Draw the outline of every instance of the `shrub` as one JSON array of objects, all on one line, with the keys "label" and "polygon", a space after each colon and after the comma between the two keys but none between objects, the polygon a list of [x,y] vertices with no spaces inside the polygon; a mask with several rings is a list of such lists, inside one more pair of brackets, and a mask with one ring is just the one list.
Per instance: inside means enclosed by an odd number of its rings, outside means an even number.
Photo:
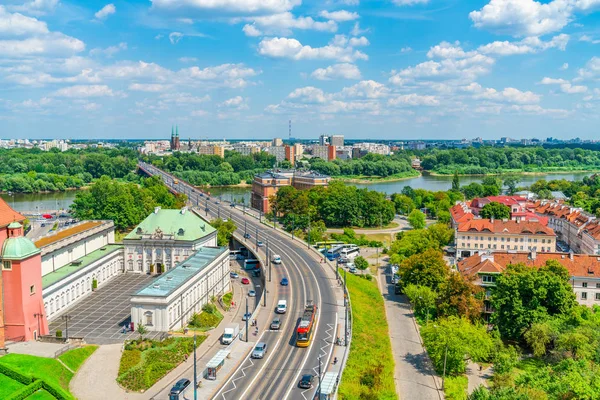
[{"label": "shrub", "polygon": [[215,305],[211,303],[208,303],[203,306],[203,310],[204,312],[214,314],[216,311],[217,310]]},{"label": "shrub", "polygon": [[9,396],[6,400],[21,400],[25,399],[33,394],[42,388],[43,381],[39,379],[26,386]]},{"label": "shrub", "polygon": [[120,361],[119,372],[119,376],[123,374],[134,367],[141,363],[142,355],[142,351],[135,349],[127,349],[128,346],[134,347],[128,344],[126,347],[126,349],[123,353]]},{"label": "shrub", "polygon": [[97,289],[98,283],[98,282],[95,278],[92,282],[92,289]]},{"label": "shrub", "polygon": [[55,386],[52,384],[48,382],[44,381],[42,381],[42,385],[43,389],[50,393],[53,396],[58,400],[69,400],[73,399],[73,396],[66,392],[60,387]]},{"label": "shrub", "polygon": [[145,375],[146,387],[151,387],[159,380],[175,367],[178,364],[174,364],[165,362],[158,362],[150,364],[147,368]]},{"label": "shrub", "polygon": [[0,374],[2,374],[25,385],[28,385],[33,382],[33,378],[31,376],[23,374],[15,370],[4,364],[0,364]]},{"label": "shrub", "polygon": [[56,337],[58,338],[62,338],[62,330],[57,330],[56,333]]}]

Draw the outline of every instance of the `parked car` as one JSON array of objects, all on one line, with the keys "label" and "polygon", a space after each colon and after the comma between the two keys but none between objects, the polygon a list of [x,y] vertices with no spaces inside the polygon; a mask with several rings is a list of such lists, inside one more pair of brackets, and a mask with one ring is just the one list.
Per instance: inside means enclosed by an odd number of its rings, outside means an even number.
[{"label": "parked car", "polygon": [[230,203],[230,207],[231,207],[235,208],[235,204],[234,203]]},{"label": "parked car", "polygon": [[244,277],[243,279],[242,277],[241,283],[245,285],[248,285],[250,282],[248,278]]},{"label": "parked car", "polygon": [[353,274],[359,273],[358,272],[358,271],[356,267],[350,267],[348,271]]},{"label": "parked car", "polygon": [[394,288],[394,293],[397,294],[403,294],[403,290],[402,285],[400,281],[399,281],[395,283]]},{"label": "parked car", "polygon": [[230,272],[230,278],[236,279],[240,276],[238,274],[234,272]]},{"label": "parked car", "polygon": [[181,379],[178,381],[176,383],[172,388],[170,392],[170,395],[178,395],[182,393],[190,384],[191,383],[189,379]]},{"label": "parked car", "polygon": [[282,279],[280,283],[283,286],[288,286],[289,284],[289,280],[285,277],[283,278]]},{"label": "parked car", "polygon": [[255,297],[256,295],[256,291],[254,290],[249,290],[248,292],[248,296],[251,297]]},{"label": "parked car", "polygon": [[228,219],[226,218],[222,218],[223,223],[224,222],[228,222]]},{"label": "parked car", "polygon": [[257,246],[260,247],[264,246],[263,242],[261,241],[257,241]]},{"label": "parked car", "polygon": [[308,389],[312,388],[314,379],[314,376],[309,374],[304,374],[306,375],[303,375],[298,385],[299,387],[304,389]]},{"label": "parked car", "polygon": [[278,317],[272,321],[270,325],[270,329],[275,330],[279,330],[281,325],[281,319]]},{"label": "parked car", "polygon": [[251,355],[252,358],[257,359],[261,359],[266,355],[267,349],[267,344],[263,342],[259,342],[255,347]]},{"label": "parked car", "polygon": [[246,313],[242,316],[242,320],[245,321],[250,319],[252,315],[249,311],[248,313]]},{"label": "parked car", "polygon": [[216,205],[217,204],[220,204],[220,201],[219,200],[215,200]]}]

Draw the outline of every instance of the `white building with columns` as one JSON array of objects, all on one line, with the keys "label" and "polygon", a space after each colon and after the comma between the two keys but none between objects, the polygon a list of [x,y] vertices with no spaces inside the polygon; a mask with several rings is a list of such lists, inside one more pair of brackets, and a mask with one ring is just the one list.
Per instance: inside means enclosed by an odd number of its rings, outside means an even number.
[{"label": "white building with columns", "polygon": [[124,247],[125,271],[143,273],[153,272],[158,273],[167,271],[174,268],[176,264],[186,259],[197,250],[204,246],[212,247],[217,246],[217,231],[200,217],[185,207],[180,210],[174,209],[162,209],[158,207],[150,215],[130,232],[123,240]]},{"label": "white building with columns", "polygon": [[225,247],[202,247],[194,252],[191,256],[133,295],[131,301],[131,320],[136,324],[143,324],[149,331],[168,331],[180,329],[186,326],[194,313],[199,313],[204,305],[208,303],[213,296],[218,296],[230,291],[230,275],[229,250]]}]

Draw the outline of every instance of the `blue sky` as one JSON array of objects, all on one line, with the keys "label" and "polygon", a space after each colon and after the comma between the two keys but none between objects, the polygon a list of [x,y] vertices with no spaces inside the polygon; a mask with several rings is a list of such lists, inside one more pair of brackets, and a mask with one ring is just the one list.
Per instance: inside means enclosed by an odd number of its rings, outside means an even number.
[{"label": "blue sky", "polygon": [[525,137],[599,138],[600,72],[600,0],[319,0],[176,0],[128,1],[2,0],[0,4],[0,137],[43,138],[167,138],[173,123],[178,123],[181,138],[260,138],[287,137],[288,120],[292,119],[292,137],[317,138],[321,133],[344,134],[347,138],[410,139]]}]

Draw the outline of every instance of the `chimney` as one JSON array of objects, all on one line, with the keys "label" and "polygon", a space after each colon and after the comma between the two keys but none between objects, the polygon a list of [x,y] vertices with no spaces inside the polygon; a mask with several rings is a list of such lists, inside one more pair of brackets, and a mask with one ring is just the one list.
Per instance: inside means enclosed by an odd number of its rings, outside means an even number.
[{"label": "chimney", "polygon": [[490,251],[485,251],[480,253],[480,258],[481,262],[488,260],[492,262],[494,262],[494,256],[492,252]]},{"label": "chimney", "polygon": [[536,260],[537,256],[537,252],[535,248],[532,248],[530,255],[531,260]]},{"label": "chimney", "polygon": [[154,208],[154,213],[157,214],[158,212],[161,208],[162,207],[158,206]]},{"label": "chimney", "polygon": [[572,262],[574,259],[574,254],[571,250],[569,253],[569,258]]}]

